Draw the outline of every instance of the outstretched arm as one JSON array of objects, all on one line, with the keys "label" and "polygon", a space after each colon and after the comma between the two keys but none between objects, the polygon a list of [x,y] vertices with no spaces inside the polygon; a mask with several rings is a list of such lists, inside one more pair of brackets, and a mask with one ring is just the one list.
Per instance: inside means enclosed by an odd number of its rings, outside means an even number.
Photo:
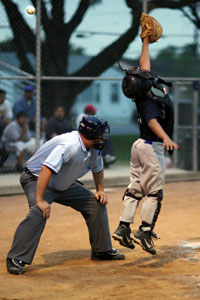
[{"label": "outstretched arm", "polygon": [[160,138],[163,140],[163,149],[170,150],[177,149],[180,147],[176,143],[172,141],[166,133],[158,122],[156,118],[149,120],[148,125],[151,130]]},{"label": "outstretched arm", "polygon": [[150,71],[150,64],[149,47],[149,38],[148,36],[144,38],[143,41],[141,54],[139,62],[141,70],[142,69],[144,69]]}]

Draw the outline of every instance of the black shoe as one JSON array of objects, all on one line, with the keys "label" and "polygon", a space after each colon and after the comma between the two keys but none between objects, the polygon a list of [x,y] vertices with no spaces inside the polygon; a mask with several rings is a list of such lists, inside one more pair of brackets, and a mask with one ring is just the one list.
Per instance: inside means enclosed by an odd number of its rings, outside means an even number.
[{"label": "black shoe", "polygon": [[22,261],[15,258],[13,259],[9,259],[8,257],[7,262],[7,268],[8,272],[9,272],[16,275],[21,275],[25,273],[25,263]]},{"label": "black shoe", "polygon": [[122,246],[133,249],[135,248],[135,245],[133,243],[133,238],[130,237],[131,229],[122,224],[121,226],[120,224],[112,236],[113,238],[119,242]]},{"label": "black shoe", "polygon": [[125,259],[125,255],[124,254],[120,254],[117,249],[112,248],[112,249],[106,252],[92,252],[91,259],[94,260],[123,260]]},{"label": "black shoe", "polygon": [[152,238],[153,237],[155,233],[153,233],[153,236],[151,231],[144,231],[141,229],[139,229],[134,235],[134,242],[140,245],[143,249],[151,254],[155,255],[156,254],[156,250],[153,243]]}]

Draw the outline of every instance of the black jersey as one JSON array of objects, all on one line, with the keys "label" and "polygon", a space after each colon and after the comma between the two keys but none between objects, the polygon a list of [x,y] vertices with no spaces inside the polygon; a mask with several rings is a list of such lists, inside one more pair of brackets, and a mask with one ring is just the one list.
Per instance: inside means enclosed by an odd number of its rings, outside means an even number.
[{"label": "black jersey", "polygon": [[163,97],[154,95],[151,97],[147,97],[144,99],[140,99],[136,100],[136,105],[138,113],[138,118],[140,130],[140,138],[151,141],[158,141],[162,142],[162,140],[149,128],[148,123],[151,119],[156,118],[158,122],[169,137],[172,138],[173,132],[174,121],[173,108],[172,103],[168,95],[164,95]]}]

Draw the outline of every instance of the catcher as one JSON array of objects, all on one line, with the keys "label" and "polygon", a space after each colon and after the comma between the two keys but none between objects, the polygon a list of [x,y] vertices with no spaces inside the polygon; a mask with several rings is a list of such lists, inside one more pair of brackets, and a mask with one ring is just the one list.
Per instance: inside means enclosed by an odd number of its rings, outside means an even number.
[{"label": "catcher", "polygon": [[[170,86],[171,84],[150,72],[149,43],[153,43],[158,40],[162,33],[162,27],[155,19],[143,13],[141,19],[141,29],[142,49],[140,59],[140,68],[134,66],[128,70],[122,70],[126,72],[122,82],[122,90],[126,97],[130,98],[135,102],[138,114],[140,133],[140,138],[133,143],[131,151],[130,174],[130,183],[127,188],[123,197],[123,206],[119,225],[113,235],[114,239],[124,246],[133,249],[135,248],[134,242],[140,245],[146,251],[154,255],[157,253],[151,237],[157,237],[153,230],[161,208],[161,202],[163,198],[164,176],[165,169],[164,154],[165,149],[172,154],[173,150],[180,147],[172,140],[173,130],[173,109],[172,104],[166,89],[160,84],[163,83]],[[141,225],[131,238],[131,231],[130,224],[134,222],[135,213],[138,206],[143,197],[146,197],[142,205],[141,216]],[[158,96],[152,91],[152,87],[163,92],[163,96]]]}]

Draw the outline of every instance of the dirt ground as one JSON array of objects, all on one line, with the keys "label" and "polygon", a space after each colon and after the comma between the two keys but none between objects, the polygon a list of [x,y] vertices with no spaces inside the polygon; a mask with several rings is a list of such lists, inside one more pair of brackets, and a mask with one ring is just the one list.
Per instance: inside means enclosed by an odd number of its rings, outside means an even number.
[{"label": "dirt ground", "polygon": [[[28,212],[25,196],[0,197],[0,239],[1,243],[0,252],[0,300],[59,300],[63,299],[76,300],[89,300],[104,299],[108,300],[149,299],[157,300],[170,299],[200,299],[200,223],[199,219],[200,203],[199,182],[186,182],[182,183],[167,183],[164,190],[165,196],[161,212],[155,230],[160,239],[156,241],[157,256],[152,256],[144,251],[138,246],[133,250],[119,246],[117,242],[113,240],[113,246],[127,255],[125,261],[90,261],[90,248],[87,229],[83,218],[75,211],[57,204],[53,204],[51,216],[43,234],[32,266],[27,266],[27,271],[24,275],[18,276],[8,273],[5,266],[6,255],[10,247],[15,229],[18,224]],[[121,209],[121,197],[125,188],[107,189],[109,199],[108,210],[111,234],[118,225],[118,221]],[[131,229],[137,229],[140,221],[140,207],[139,207],[134,225]]]}]

